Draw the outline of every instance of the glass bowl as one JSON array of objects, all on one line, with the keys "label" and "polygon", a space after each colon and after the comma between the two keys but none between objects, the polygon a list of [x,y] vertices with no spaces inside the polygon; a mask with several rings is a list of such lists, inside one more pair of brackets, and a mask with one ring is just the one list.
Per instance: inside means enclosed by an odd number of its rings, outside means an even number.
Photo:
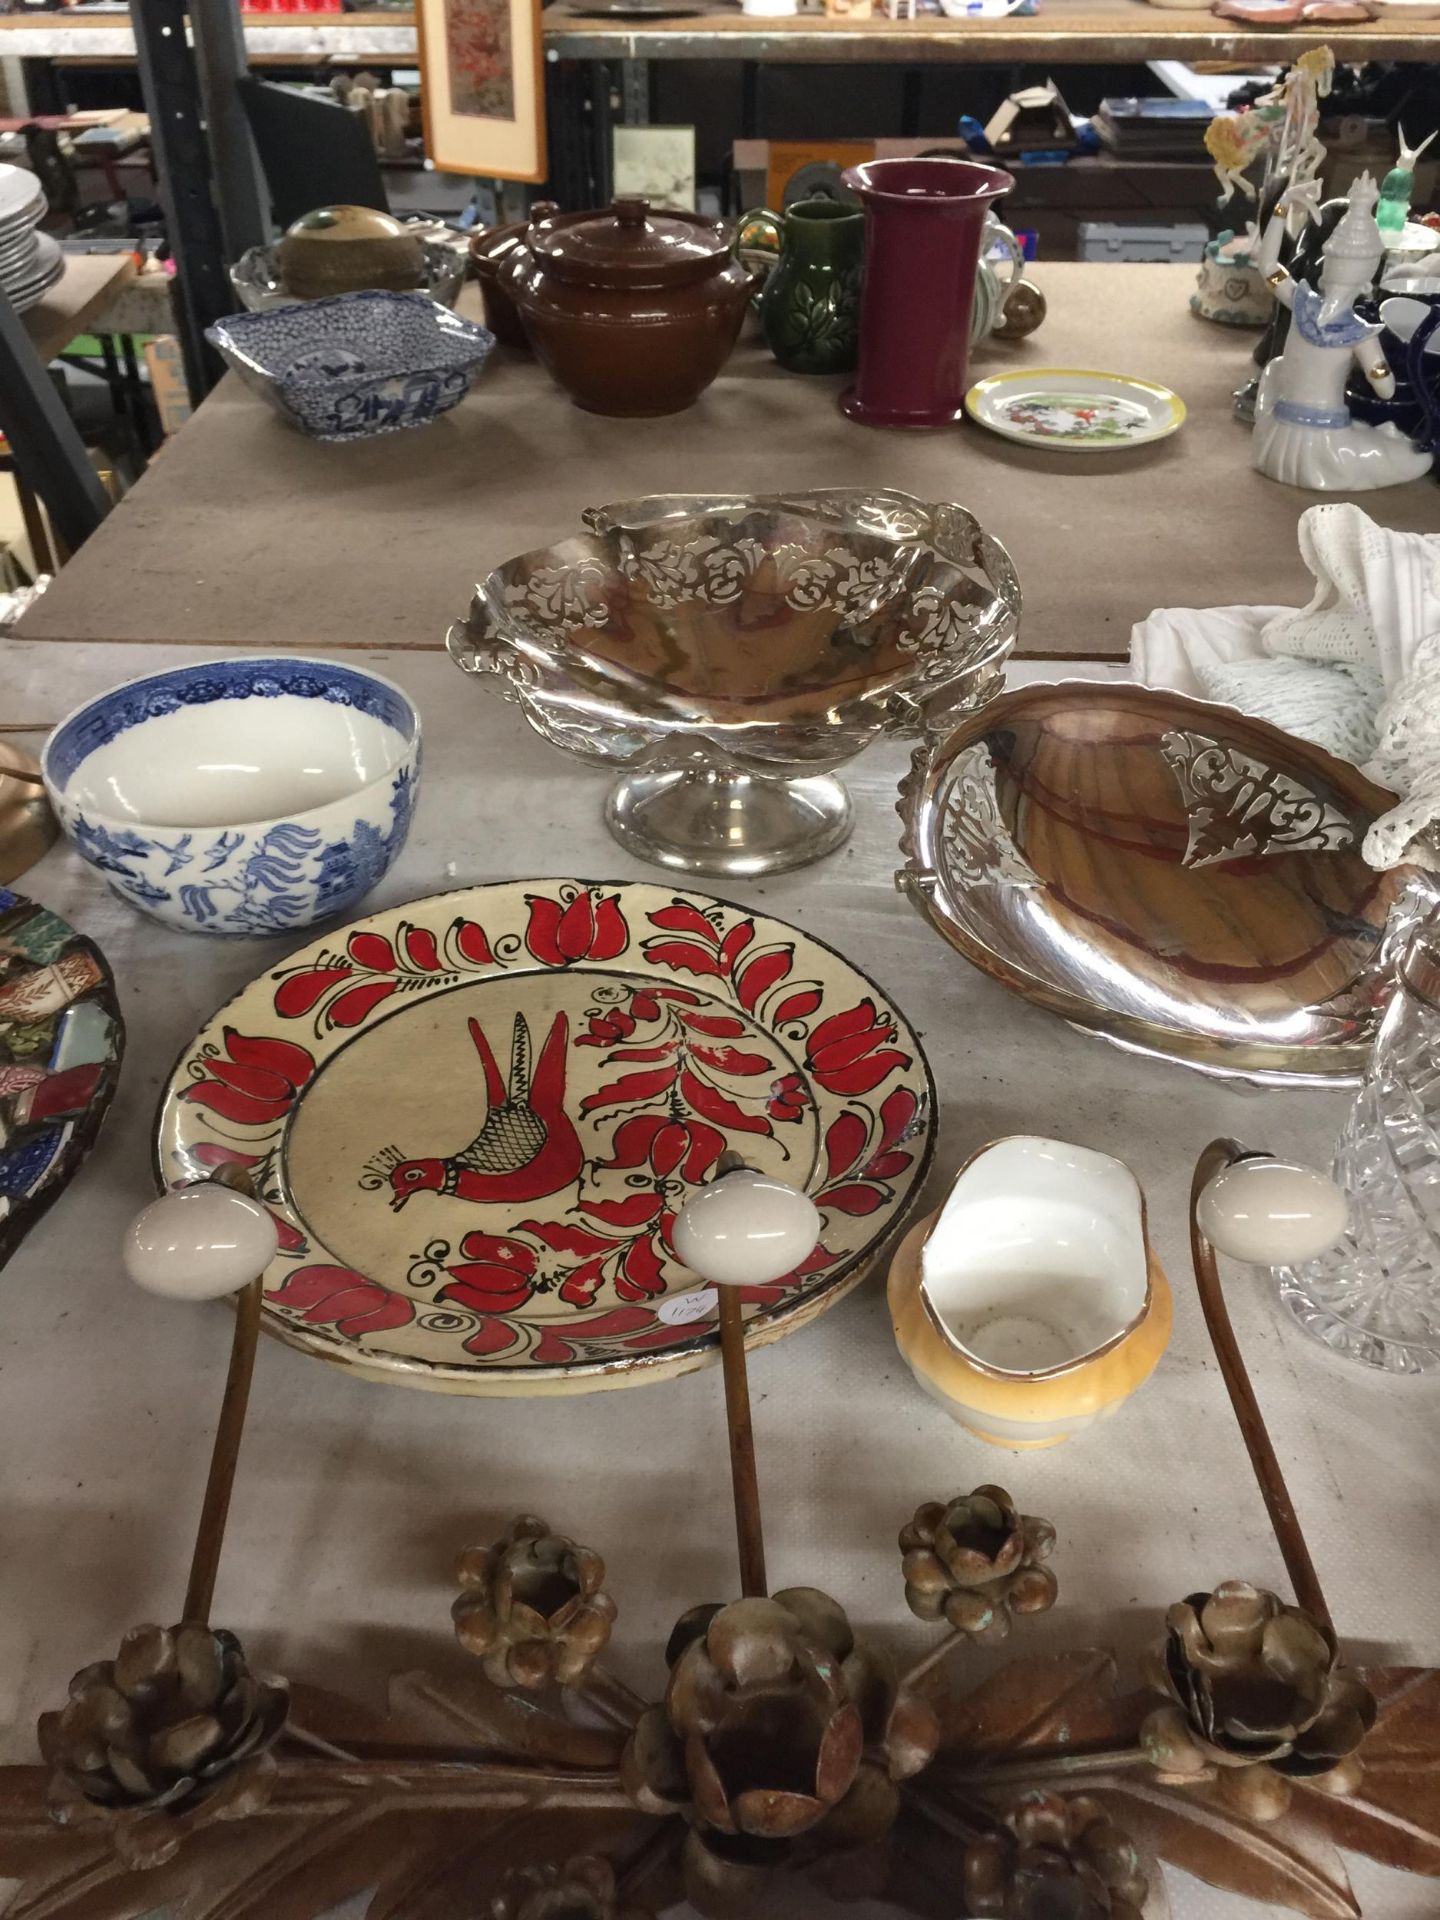
[{"label": "glass bowl", "polygon": [[621,770],[605,806],[611,834],[639,857],[674,870],[748,876],[789,868],[832,852],[852,830],[852,802],[832,771],[884,733],[935,738],[996,693],[1018,627],[1021,592],[1008,554],[964,508],[889,492],[831,489],[786,496],[658,496],[586,510],[587,532],[506,561],[479,586],[467,618],[451,628],[446,645],[457,665],[517,702],[537,733],[588,762]]},{"label": "glass bowl", "polygon": [[[301,297],[286,290],[279,268],[277,244],[249,248],[229,270],[231,286],[247,312],[264,311],[299,304]],[[465,278],[466,254],[443,242],[425,239],[422,243],[425,278],[417,290],[447,308],[454,308]]]}]

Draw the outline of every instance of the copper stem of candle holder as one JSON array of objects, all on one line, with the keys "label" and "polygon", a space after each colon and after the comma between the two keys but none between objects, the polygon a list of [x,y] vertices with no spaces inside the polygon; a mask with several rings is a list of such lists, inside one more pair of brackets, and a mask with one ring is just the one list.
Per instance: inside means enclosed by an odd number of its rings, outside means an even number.
[{"label": "copper stem of candle holder", "polygon": [[1190,1197],[1190,1239],[1196,1284],[1208,1331],[1297,1602],[1332,1636],[1334,1630],[1330,1612],[1232,1327],[1224,1299],[1214,1250],[1198,1225],[1197,1206],[1200,1195],[1219,1171],[1256,1154],[1230,1138],[1217,1138],[1204,1149],[1196,1163]]},{"label": "copper stem of candle holder", "polygon": [[[1332,1631],[1330,1612],[1233,1331],[1223,1295],[1214,1249],[1199,1228],[1195,1210],[1199,1195],[1220,1170],[1251,1154],[1238,1143],[1221,1137],[1207,1145],[1196,1163],[1190,1202],[1191,1250],[1198,1292],[1207,1328],[1298,1604]],[[241,1292],[228,1372],[193,1557],[183,1616],[186,1621],[208,1623],[253,1373],[262,1302],[262,1282],[258,1278]],[[742,1305],[736,1288],[718,1287],[718,1314],[742,1594],[761,1597],[768,1593],[754,1437],[749,1396]]]},{"label": "copper stem of candle holder", "polygon": [[258,1276],[239,1293],[229,1365],[192,1558],[182,1617],[185,1623],[208,1625],[245,1421],[257,1347],[262,1306],[263,1278]]},{"label": "copper stem of candle holder", "polygon": [[754,1438],[750,1410],[742,1305],[737,1288],[720,1285],[718,1291],[718,1312],[742,1595],[766,1597],[767,1584]]}]

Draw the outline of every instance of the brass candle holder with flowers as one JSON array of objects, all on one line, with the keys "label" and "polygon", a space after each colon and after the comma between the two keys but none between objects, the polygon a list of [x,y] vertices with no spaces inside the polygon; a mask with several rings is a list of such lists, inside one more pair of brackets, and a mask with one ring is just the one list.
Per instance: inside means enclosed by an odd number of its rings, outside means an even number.
[{"label": "brass candle holder with flowers", "polygon": [[[616,1616],[600,1554],[529,1515],[460,1558],[454,1632],[472,1659],[457,1670],[395,1677],[385,1712],[253,1672],[236,1638],[207,1624],[259,1323],[256,1282],[273,1228],[262,1206],[207,1186],[168,1195],[136,1237],[131,1271],[161,1292],[221,1293],[242,1286],[234,1350],[181,1625],[136,1630],[114,1658],[77,1674],[68,1704],[41,1724],[45,1766],[0,1769],[0,1873],[20,1880],[9,1920],[117,1920],[149,1911],[309,1920],[367,1889],[370,1920],[651,1920],[683,1898],[709,1918],[824,1912],[832,1897],[869,1893],[915,1916],[1151,1920],[1165,1911],[1161,1860],[1229,1889],[1310,1915],[1359,1914],[1337,1848],[1344,1846],[1418,1873],[1440,1874],[1440,1674],[1420,1669],[1347,1670],[1225,1316],[1212,1246],[1193,1228],[1200,1296],[1300,1605],[1234,1580],[1172,1606],[1144,1688],[1119,1691],[1114,1656],[1097,1649],[1013,1659],[966,1691],[947,1672],[972,1644],[993,1648],[1055,1602],[1054,1529],[993,1485],[921,1505],[898,1536],[905,1601],[937,1636],[904,1664],[856,1630],[840,1601],[808,1585],[769,1592],[741,1342],[732,1335],[725,1356],[742,1595],[685,1609],[664,1648],[665,1688],[655,1700],[636,1694],[602,1664]],[[682,1257],[723,1295],[805,1242],[802,1197],[733,1168],[700,1193],[676,1231]],[[1197,1199],[1232,1149],[1217,1142],[1197,1174]],[[184,1285],[173,1250],[183,1242],[198,1274]]]}]

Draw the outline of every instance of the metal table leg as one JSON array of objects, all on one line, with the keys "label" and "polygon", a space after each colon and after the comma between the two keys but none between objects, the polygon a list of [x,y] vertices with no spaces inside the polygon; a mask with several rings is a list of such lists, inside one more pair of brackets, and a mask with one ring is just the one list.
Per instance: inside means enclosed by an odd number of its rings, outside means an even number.
[{"label": "metal table leg", "polygon": [[745,138],[755,138],[760,136],[762,70],[757,61],[744,61],[741,67],[741,135]]},{"label": "metal table leg", "polygon": [[78,548],[106,515],[110,503],[77,430],[7,297],[0,293],[0,423],[20,478],[46,505],[58,539],[70,552]]},{"label": "metal table leg", "polygon": [[593,177],[595,188],[595,197],[591,204],[601,206],[608,205],[613,196],[611,77],[609,66],[600,60],[587,63]]},{"label": "metal table leg", "polygon": [[123,377],[130,400],[130,413],[136,437],[141,469],[146,465],[156,443],[155,437],[151,430],[152,409],[148,401],[133,337],[128,334],[117,335],[123,367]]},{"label": "metal table leg", "polygon": [[40,504],[33,492],[19,473],[15,471],[14,476],[17,497],[36,575],[56,572],[56,564]]},{"label": "metal table leg", "polygon": [[207,326],[233,312],[234,300],[228,277],[226,252],[213,189],[210,153],[202,111],[196,62],[186,39],[187,0],[132,0],[130,18],[135,37],[141,89],[151,124],[151,147],[168,236],[177,262],[176,323],[192,398],[197,405],[223,373],[222,362],[203,337]]}]

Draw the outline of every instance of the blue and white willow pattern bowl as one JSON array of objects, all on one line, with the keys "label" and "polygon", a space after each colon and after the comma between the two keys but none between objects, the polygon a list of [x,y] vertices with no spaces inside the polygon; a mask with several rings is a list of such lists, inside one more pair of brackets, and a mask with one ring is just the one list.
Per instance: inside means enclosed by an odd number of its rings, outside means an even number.
[{"label": "blue and white willow pattern bowl", "polygon": [[258,312],[236,314],[207,328],[207,337],[247,385],[308,436],[326,442],[360,439],[428,424],[463,398],[494,346],[494,335],[419,293],[370,290]]},{"label": "blue and white willow pattern bowl", "polygon": [[129,903],[176,928],[232,936],[292,932],[349,911],[385,874],[405,843],[420,775],[420,721],[402,689],[378,675],[308,657],[258,657],[193,664],[123,684],[71,713],[50,736],[40,760],[46,788],[63,828],[83,858]]}]

